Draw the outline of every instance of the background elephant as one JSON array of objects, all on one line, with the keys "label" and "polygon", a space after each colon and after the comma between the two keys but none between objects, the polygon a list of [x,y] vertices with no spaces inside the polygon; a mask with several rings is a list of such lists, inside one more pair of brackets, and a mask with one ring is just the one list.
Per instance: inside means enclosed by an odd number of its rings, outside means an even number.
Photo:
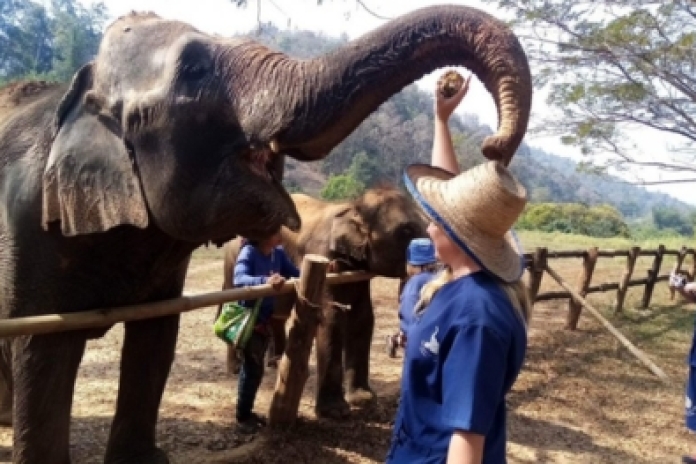
[{"label": "background elephant", "polygon": [[[338,262],[338,271],[363,270],[387,277],[405,278],[406,249],[411,239],[426,236],[426,222],[415,204],[401,191],[389,188],[369,190],[359,198],[350,202],[325,202],[300,193],[291,195],[303,224],[299,232],[283,230],[284,249],[298,267],[306,254],[320,254]],[[322,322],[318,327],[316,338],[317,368],[317,385],[316,412],[318,416],[343,417],[349,412],[348,402],[355,403],[372,398],[373,394],[369,384],[369,360],[374,324],[374,318],[369,281],[364,281],[328,287],[326,301],[349,305],[351,309],[345,310],[330,304],[324,304]],[[284,326],[294,302],[294,294],[277,296],[273,325],[275,354],[281,355],[285,348],[285,333]],[[224,250],[224,288],[232,287],[233,268],[239,251],[240,239],[226,243]],[[228,370],[233,369],[234,349],[228,348]],[[344,399],[344,379],[346,390]]]},{"label": "background elephant", "polygon": [[[260,236],[282,225],[296,230],[300,224],[292,202],[280,183],[284,154],[306,161],[323,158],[386,99],[423,75],[444,65],[463,65],[471,69],[492,93],[500,114],[499,132],[484,141],[484,156],[509,161],[526,131],[531,101],[531,79],[526,57],[515,36],[503,23],[479,11],[464,7],[431,7],[406,15],[327,55],[308,60],[295,60],[250,40],[210,37],[181,22],[163,20],[151,13],[122,16],[107,28],[95,60],[80,69],[69,84],[18,83],[0,89],[0,316],[6,318],[141,303],[181,296],[190,255],[195,248],[207,242],[223,243],[237,235]],[[103,335],[107,329],[5,339],[0,349],[0,400],[6,419],[13,403],[14,463],[69,463],[70,414],[75,378],[88,339]],[[169,462],[155,442],[158,410],[175,351],[179,316],[126,323],[117,403],[106,451],[106,462]]]}]

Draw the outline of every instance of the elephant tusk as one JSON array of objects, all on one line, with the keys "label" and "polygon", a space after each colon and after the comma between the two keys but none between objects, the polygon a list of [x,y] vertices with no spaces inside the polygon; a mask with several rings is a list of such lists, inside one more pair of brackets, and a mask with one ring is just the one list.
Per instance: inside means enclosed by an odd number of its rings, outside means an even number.
[{"label": "elephant tusk", "polygon": [[275,139],[274,139],[270,141],[269,146],[271,150],[272,151],[276,154],[280,153],[280,146],[277,140]]}]

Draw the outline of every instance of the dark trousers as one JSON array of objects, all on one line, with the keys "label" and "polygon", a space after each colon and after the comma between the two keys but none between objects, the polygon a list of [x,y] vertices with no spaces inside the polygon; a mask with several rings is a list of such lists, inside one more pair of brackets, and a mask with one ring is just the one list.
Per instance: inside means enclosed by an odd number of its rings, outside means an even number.
[{"label": "dark trousers", "polygon": [[256,396],[264,374],[264,360],[265,354],[269,341],[268,335],[254,330],[243,351],[243,362],[240,370],[238,392],[236,419],[240,421],[243,421],[249,418],[252,412]]}]

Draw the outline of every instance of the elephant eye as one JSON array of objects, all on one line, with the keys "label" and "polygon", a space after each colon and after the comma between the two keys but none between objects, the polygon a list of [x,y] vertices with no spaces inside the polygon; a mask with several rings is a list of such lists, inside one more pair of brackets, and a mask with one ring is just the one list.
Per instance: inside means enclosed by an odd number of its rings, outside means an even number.
[{"label": "elephant eye", "polygon": [[182,66],[181,71],[181,75],[185,80],[190,81],[198,81],[203,79],[208,73],[208,68],[204,64],[200,63],[190,63]]}]

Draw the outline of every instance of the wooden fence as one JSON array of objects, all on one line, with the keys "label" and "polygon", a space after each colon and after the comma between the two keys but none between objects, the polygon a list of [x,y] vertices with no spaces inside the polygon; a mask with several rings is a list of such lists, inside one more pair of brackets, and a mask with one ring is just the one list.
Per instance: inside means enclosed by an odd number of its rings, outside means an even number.
[{"label": "wooden fence", "polygon": [[[582,306],[569,290],[543,292],[539,293],[542,279],[551,259],[582,258],[583,263],[576,280],[575,291],[583,297],[593,293],[616,291],[616,297],[613,307],[615,313],[622,313],[627,292],[630,287],[645,286],[640,307],[647,308],[650,304],[655,284],[669,279],[670,272],[680,272],[686,274],[689,280],[693,280],[696,273],[696,254],[693,248],[682,247],[678,250],[670,250],[660,244],[657,249],[643,249],[634,246],[627,250],[601,250],[596,247],[580,250],[549,251],[545,248],[537,248],[534,252],[525,254],[526,266],[529,273],[530,294],[534,302],[558,299],[570,299],[566,323],[566,329],[576,330]],[[592,283],[592,277],[599,258],[626,258],[625,269],[615,282]],[[652,264],[644,277],[633,278],[636,261],[643,256],[653,256]],[[676,256],[676,262],[669,272],[659,275],[665,256]],[[690,270],[686,271],[682,269],[685,259],[689,254],[693,257]]]},{"label": "wooden fence", "polygon": [[[280,365],[269,421],[276,425],[289,425],[296,419],[301,393],[308,376],[308,359],[318,319],[323,286],[371,279],[372,275],[361,272],[350,272],[339,274],[326,274],[327,258],[308,254],[302,263],[303,279],[287,282],[281,289],[272,289],[270,285],[247,288],[239,288],[137,305],[64,314],[53,314],[10,319],[0,321],[0,337],[11,337],[108,326],[119,322],[132,321],[180,313],[229,301],[243,300],[294,292],[298,294],[298,301],[289,321],[289,343]],[[641,307],[649,306],[655,283],[669,279],[669,274],[659,275],[664,256],[677,256],[673,271],[680,271],[688,254],[694,257],[690,271],[685,272],[692,281],[696,272],[696,255],[693,249],[668,250],[661,245],[655,250],[641,250],[638,246],[627,250],[599,250],[596,246],[585,250],[549,251],[545,248],[538,248],[532,253],[525,254],[525,264],[528,271],[531,296],[534,302],[556,299],[570,299],[566,328],[575,330],[583,306],[633,354],[661,379],[668,380],[664,372],[626,338],[598,311],[585,300],[586,295],[599,292],[616,291],[615,312],[622,311],[628,287],[645,286]],[[592,285],[592,276],[599,257],[626,257],[626,267],[618,282],[608,282]],[[549,265],[550,259],[583,258],[583,264],[574,289]],[[653,262],[645,278],[632,279],[635,263],[640,256],[654,256]],[[544,274],[548,274],[565,290],[539,293]]]}]

